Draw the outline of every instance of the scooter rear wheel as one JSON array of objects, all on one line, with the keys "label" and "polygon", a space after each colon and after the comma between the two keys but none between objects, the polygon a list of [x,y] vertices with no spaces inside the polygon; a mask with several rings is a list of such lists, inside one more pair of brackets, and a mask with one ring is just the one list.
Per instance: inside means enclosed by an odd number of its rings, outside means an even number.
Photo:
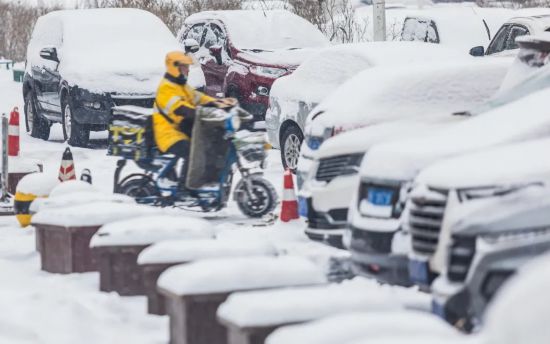
[{"label": "scooter rear wheel", "polygon": [[277,202],[277,193],[272,184],[263,178],[259,177],[250,177],[250,182],[252,186],[252,190],[250,190],[255,197],[253,198],[249,197],[247,190],[247,184],[242,180],[240,180],[235,189],[236,201],[241,212],[245,215],[252,218],[259,218],[271,212],[275,209]]}]

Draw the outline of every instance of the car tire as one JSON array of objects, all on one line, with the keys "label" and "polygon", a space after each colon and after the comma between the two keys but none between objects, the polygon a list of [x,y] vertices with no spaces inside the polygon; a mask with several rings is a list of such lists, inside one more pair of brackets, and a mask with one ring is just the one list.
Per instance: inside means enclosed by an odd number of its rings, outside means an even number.
[{"label": "car tire", "polygon": [[77,147],[86,147],[88,144],[90,131],[83,125],[75,121],[74,118],[71,103],[68,96],[63,98],[62,105],[62,122],[63,134],[65,139],[69,145]]},{"label": "car tire", "polygon": [[24,110],[25,114],[25,118],[26,130],[30,135],[32,137],[45,140],[48,140],[50,132],[50,123],[45,119],[40,116],[36,110],[36,98],[32,90],[27,93],[25,99]]},{"label": "car tire", "polygon": [[298,161],[300,154],[300,148],[304,138],[302,131],[298,127],[294,125],[290,125],[285,128],[281,136],[280,146],[281,148],[281,157],[283,168],[291,170],[294,174],[297,167]]}]

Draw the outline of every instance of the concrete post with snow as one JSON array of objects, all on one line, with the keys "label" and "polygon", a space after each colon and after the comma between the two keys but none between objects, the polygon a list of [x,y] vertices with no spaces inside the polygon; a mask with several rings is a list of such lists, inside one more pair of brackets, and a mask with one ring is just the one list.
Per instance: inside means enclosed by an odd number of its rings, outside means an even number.
[{"label": "concrete post with snow", "polygon": [[386,41],[386,28],[385,5],[385,0],[373,0],[373,17],[374,21],[373,26],[373,35],[374,41]]}]

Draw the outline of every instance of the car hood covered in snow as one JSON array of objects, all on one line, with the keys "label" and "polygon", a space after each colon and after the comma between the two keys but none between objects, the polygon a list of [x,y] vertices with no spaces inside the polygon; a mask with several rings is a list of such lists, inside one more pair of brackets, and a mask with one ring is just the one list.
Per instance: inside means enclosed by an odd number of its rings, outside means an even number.
[{"label": "car hood covered in snow", "polygon": [[59,16],[63,30],[63,44],[59,52],[60,60],[59,71],[63,78],[71,84],[97,92],[147,93],[154,93],[165,71],[164,58],[167,52],[180,49],[176,39],[163,22],[159,18],[148,12],[134,9],[100,9],[96,10],[76,10],[62,11],[50,14]]},{"label": "car hood covered in snow", "polygon": [[324,101],[311,111],[306,122],[306,134],[314,136],[322,136],[326,128],[334,128],[341,131],[394,120],[441,113],[463,112],[480,105],[491,97],[497,90],[512,60],[491,58],[481,59],[466,58],[445,62],[417,65],[413,68],[409,65],[371,68],[364,71],[346,82],[335,91]]},{"label": "car hood covered in snow", "polygon": [[546,137],[550,136],[550,116],[548,116],[547,106],[550,89],[547,88],[507,105],[490,111],[475,118],[457,124],[428,137],[396,141],[391,143],[374,146],[369,152],[361,167],[361,175],[365,177],[401,180],[412,180],[422,168],[438,160],[502,144],[518,142],[526,140]]},{"label": "car hood covered in snow", "polygon": [[543,139],[507,145],[440,161],[423,170],[416,179],[417,182],[436,188],[453,189],[493,186],[545,180],[550,181],[550,164],[543,158],[550,150],[550,139]]},{"label": "car hood covered in snow", "polygon": [[339,155],[359,153],[366,152],[369,148],[378,143],[385,141],[400,139],[439,131],[452,123],[465,119],[461,116],[453,116],[446,114],[447,115],[436,116],[421,119],[416,121],[408,120],[396,121],[375,125],[346,132],[331,138],[325,142],[321,146],[314,156],[318,159]]}]

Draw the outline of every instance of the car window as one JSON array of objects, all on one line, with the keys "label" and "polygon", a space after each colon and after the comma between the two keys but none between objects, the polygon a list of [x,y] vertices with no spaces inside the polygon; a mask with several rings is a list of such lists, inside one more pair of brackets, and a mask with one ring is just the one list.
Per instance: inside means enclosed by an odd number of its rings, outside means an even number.
[{"label": "car window", "polygon": [[194,39],[200,44],[202,39],[204,28],[204,24],[195,24],[197,25],[193,25],[184,37],[183,40],[188,39]]},{"label": "car window", "polygon": [[489,46],[487,50],[487,55],[489,55],[501,52],[506,49],[506,44],[510,27],[509,25],[503,25],[499,30],[489,45]]},{"label": "car window", "polygon": [[205,32],[204,43],[204,47],[208,48],[218,45],[224,47],[226,46],[226,35],[224,31],[218,26],[214,24],[209,24],[206,28]]},{"label": "car window", "polygon": [[440,43],[437,27],[434,21],[429,19],[419,18],[407,18],[404,23],[401,35],[401,40],[406,41],[419,41],[431,43]]},{"label": "car window", "polygon": [[528,29],[526,27],[518,25],[514,25],[510,30],[510,32],[508,36],[508,40],[506,42],[506,46],[505,50],[517,49],[519,47],[516,42],[516,38],[520,36],[528,35],[529,33]]}]

